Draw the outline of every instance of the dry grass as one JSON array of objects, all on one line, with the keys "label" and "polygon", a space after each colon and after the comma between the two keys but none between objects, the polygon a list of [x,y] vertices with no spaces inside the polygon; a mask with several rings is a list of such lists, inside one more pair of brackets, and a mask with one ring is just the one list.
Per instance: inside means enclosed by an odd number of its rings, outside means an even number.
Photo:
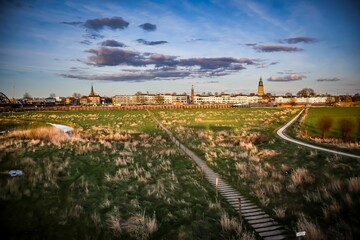
[{"label": "dry grass", "polygon": [[297,231],[305,231],[306,233],[306,235],[304,237],[305,240],[320,240],[325,239],[325,237],[320,228],[318,225],[310,221],[304,216],[303,215],[298,219],[297,226]]},{"label": "dry grass", "polygon": [[241,224],[243,223],[239,223],[237,219],[235,218],[230,218],[226,212],[224,212],[221,216],[220,223],[223,231],[227,232],[234,231],[238,232],[239,230],[241,233]]},{"label": "dry grass", "polygon": [[155,211],[152,218],[145,215],[145,210],[144,212],[136,214],[136,215],[131,217],[128,219],[121,225],[123,229],[129,233],[129,234],[137,239],[146,239],[148,238],[154,233],[158,230],[158,226],[155,214]]},{"label": "dry grass", "polygon": [[273,210],[277,217],[280,218],[284,218],[286,213],[286,207],[276,207],[278,208],[274,208]]},{"label": "dry grass", "polygon": [[54,127],[40,127],[40,128],[25,130],[16,130],[11,132],[6,136],[5,137],[9,138],[24,139],[35,140],[39,140],[47,142],[50,142],[55,145],[59,145],[69,139],[68,135],[67,135],[62,131],[61,130]]},{"label": "dry grass", "polygon": [[348,188],[350,192],[352,192],[356,193],[360,192],[360,177],[353,177],[349,179],[348,180]]}]

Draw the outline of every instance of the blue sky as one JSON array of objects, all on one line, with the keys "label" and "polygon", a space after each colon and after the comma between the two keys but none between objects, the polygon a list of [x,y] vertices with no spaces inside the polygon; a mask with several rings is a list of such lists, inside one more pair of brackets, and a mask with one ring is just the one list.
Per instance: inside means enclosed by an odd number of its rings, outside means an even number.
[{"label": "blue sky", "polygon": [[21,97],[26,91],[34,97],[47,97],[51,93],[61,96],[70,96],[75,92],[88,95],[92,83],[96,93],[105,96],[120,94],[133,94],[138,91],[153,93],[189,93],[193,84],[197,93],[208,92],[245,93],[256,92],[259,78],[263,79],[266,92],[280,95],[289,92],[295,94],[304,87],[313,88],[317,93],[352,94],[360,92],[360,9],[357,1],[289,1],[285,0],[263,1],[230,0],[186,1],[121,1],[86,1],[16,0],[3,2],[0,11],[0,91],[11,97]]}]

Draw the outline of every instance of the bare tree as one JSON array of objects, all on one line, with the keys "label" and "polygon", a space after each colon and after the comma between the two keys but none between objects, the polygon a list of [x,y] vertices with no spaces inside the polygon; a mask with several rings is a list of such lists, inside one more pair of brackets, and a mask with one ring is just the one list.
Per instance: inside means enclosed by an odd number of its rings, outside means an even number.
[{"label": "bare tree", "polygon": [[340,118],[339,124],[342,138],[344,142],[347,141],[347,140],[352,132],[355,130],[355,123],[352,119],[348,118],[342,118],[341,120]]},{"label": "bare tree", "polygon": [[74,92],[73,95],[73,97],[77,99],[81,98],[81,94],[79,93]]},{"label": "bare tree", "polygon": [[54,98],[56,97],[56,94],[55,93],[51,93],[50,92],[49,97]]},{"label": "bare tree", "polygon": [[317,123],[318,126],[322,132],[322,137],[324,140],[326,136],[332,127],[334,123],[334,119],[332,117],[328,116],[324,116],[320,118],[319,119]]},{"label": "bare tree", "polygon": [[158,104],[164,104],[164,97],[161,95],[156,95],[154,98],[155,103]]},{"label": "bare tree", "polygon": [[293,96],[291,92],[288,92],[284,94],[286,95],[284,96],[288,97],[292,97]]},{"label": "bare tree", "polygon": [[290,101],[290,105],[293,106],[295,106],[297,101],[297,100],[295,97],[291,97]]},{"label": "bare tree", "polygon": [[309,88],[304,88],[298,92],[297,95],[297,96],[302,97],[309,97],[314,96],[316,95],[313,89]]},{"label": "bare tree", "polygon": [[23,98],[27,99],[31,99],[32,97],[27,91],[23,96]]}]

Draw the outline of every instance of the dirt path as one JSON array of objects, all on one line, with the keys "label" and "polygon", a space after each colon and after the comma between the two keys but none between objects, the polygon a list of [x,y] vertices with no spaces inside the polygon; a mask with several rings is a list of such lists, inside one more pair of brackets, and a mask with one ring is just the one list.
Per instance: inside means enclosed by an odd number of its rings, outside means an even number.
[{"label": "dirt path", "polygon": [[306,143],[294,139],[289,137],[285,134],[286,129],[301,115],[304,110],[301,111],[301,112],[285,125],[278,130],[277,133],[280,137],[287,141],[289,141],[293,143],[311,148],[322,151],[329,152],[335,154],[341,155],[354,158],[360,158],[360,156],[343,152],[320,147]]}]

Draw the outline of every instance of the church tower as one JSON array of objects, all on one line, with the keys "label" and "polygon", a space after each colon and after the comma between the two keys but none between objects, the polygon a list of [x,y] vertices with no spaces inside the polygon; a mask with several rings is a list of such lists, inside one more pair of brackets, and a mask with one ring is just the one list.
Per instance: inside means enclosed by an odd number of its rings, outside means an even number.
[{"label": "church tower", "polygon": [[193,84],[191,90],[190,103],[194,103],[194,89]]},{"label": "church tower", "polygon": [[264,88],[262,79],[260,76],[260,79],[258,87],[258,96],[264,96]]},{"label": "church tower", "polygon": [[91,85],[91,91],[89,95],[90,96],[95,96],[95,94],[93,89],[93,85]]}]

